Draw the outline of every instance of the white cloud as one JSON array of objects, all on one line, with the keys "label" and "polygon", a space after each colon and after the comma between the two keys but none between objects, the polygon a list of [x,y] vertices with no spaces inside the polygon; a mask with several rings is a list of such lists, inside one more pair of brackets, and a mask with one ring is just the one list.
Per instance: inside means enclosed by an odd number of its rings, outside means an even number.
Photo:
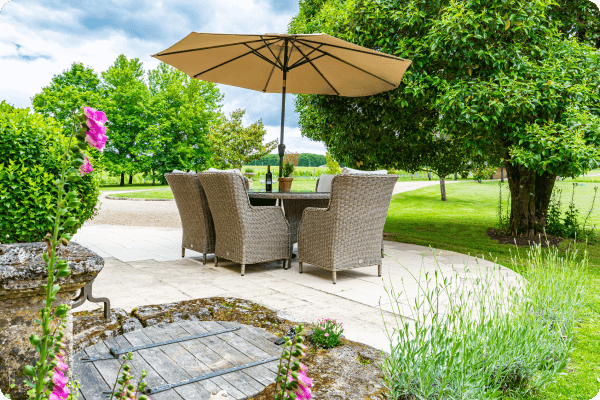
[{"label": "white cloud", "polygon": [[[209,0],[193,1],[175,0],[168,2],[155,2],[150,0],[126,1],[114,3],[98,2],[102,7],[85,7],[78,1],[66,5],[67,0],[61,0],[49,3],[38,0],[13,0],[4,6],[0,15],[0,62],[2,66],[0,77],[0,99],[20,107],[30,107],[32,97],[50,83],[53,76],[69,68],[73,62],[81,62],[100,73],[112,65],[119,53],[131,58],[139,58],[144,64],[145,69],[155,68],[159,62],[150,56],[163,50],[193,31],[231,33],[260,33],[285,32],[289,22],[299,9],[296,1],[232,0],[217,2]],[[276,94],[265,94],[244,89],[219,85],[225,95],[223,112],[229,113],[237,108],[246,108],[246,124],[261,119],[268,125],[279,124],[281,108],[281,96]],[[294,112],[293,97],[287,95],[286,123],[291,131],[297,130],[297,116]],[[289,146],[296,145],[300,148],[312,148],[315,144],[299,135],[290,137]],[[324,148],[320,143],[316,148]]]},{"label": "white cloud", "polygon": [[[325,155],[327,150],[322,142],[316,142],[301,136],[300,128],[296,127],[291,127],[285,126],[284,133],[284,143],[286,146],[286,151],[298,153],[309,153]],[[265,126],[267,133],[265,136],[265,141],[279,140],[280,136],[280,125],[278,126]],[[271,153],[277,153],[277,150],[276,150]]]}]

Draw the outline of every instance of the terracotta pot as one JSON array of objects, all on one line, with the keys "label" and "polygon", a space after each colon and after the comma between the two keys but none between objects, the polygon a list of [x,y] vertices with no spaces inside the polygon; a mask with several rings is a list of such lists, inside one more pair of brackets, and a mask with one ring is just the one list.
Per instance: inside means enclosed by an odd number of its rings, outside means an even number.
[{"label": "terracotta pot", "polygon": [[293,178],[289,177],[285,178],[278,178],[279,186],[279,191],[282,192],[289,192],[292,190],[291,189]]}]

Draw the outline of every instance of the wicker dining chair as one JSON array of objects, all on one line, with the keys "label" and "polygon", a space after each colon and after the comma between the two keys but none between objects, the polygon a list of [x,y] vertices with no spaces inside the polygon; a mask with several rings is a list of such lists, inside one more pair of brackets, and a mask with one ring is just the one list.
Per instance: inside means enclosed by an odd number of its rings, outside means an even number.
[{"label": "wicker dining chair", "polygon": [[212,217],[204,190],[196,175],[192,173],[168,173],[165,177],[173,193],[180,216],[183,230],[182,245],[182,257],[184,257],[186,249],[194,250],[203,254],[203,264],[206,264],[206,255],[214,253],[215,247],[215,231]]},{"label": "wicker dining chair", "polygon": [[303,273],[303,262],[332,271],[332,281],[336,283],[337,271],[374,265],[378,265],[378,276],[381,276],[382,264],[382,242],[383,230],[394,187],[398,179],[398,175],[372,174],[347,174],[336,175],[332,181],[331,196],[328,208],[305,208],[298,230],[298,250],[299,272]]},{"label": "wicker dining chair", "polygon": [[235,172],[204,172],[197,175],[205,191],[214,221],[216,235],[215,258],[215,265],[218,265],[218,259],[221,258],[241,264],[241,275],[245,275],[245,265],[250,264],[282,260],[285,269],[289,268],[291,255],[290,248],[290,228],[281,207],[271,206],[254,207],[250,204],[243,177]]}]

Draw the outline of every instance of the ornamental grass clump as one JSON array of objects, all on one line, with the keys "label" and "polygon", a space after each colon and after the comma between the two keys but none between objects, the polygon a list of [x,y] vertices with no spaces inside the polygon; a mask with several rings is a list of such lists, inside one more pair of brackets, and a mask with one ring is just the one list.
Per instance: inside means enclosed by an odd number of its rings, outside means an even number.
[{"label": "ornamental grass clump", "polygon": [[332,319],[321,319],[314,326],[311,338],[313,343],[324,348],[332,348],[338,346],[341,342],[340,337],[343,332],[343,323],[337,321]]},{"label": "ornamental grass clump", "polygon": [[[51,217],[54,229],[43,238],[49,248],[41,255],[48,275],[45,287],[46,297],[37,322],[41,328],[41,336],[31,334],[29,341],[39,355],[39,359],[34,366],[28,365],[23,368],[24,375],[28,377],[25,381],[30,388],[28,394],[30,399],[41,400],[63,400],[73,397],[68,387],[69,379],[65,374],[67,370],[64,336],[65,320],[70,307],[62,303],[53,309],[52,305],[61,286],[56,283],[58,279],[69,276],[71,272],[67,261],[58,259],[57,250],[59,244],[66,246],[71,239],[70,228],[79,223],[73,212],[80,204],[81,194],[73,190],[68,192],[65,189],[67,182],[75,182],[94,170],[84,152],[90,146],[100,151],[104,148],[107,139],[104,125],[107,121],[104,113],[85,106],[79,113],[73,112],[72,134],[68,137],[68,148],[61,157],[59,177],[54,181],[58,195],[56,202],[55,215]],[[58,319],[58,329],[53,332],[51,326]]]},{"label": "ornamental grass clump", "polygon": [[278,374],[276,380],[276,386],[274,400],[310,400],[311,396],[312,379],[307,377],[307,367],[299,361],[306,356],[306,346],[303,344],[304,340],[304,329],[301,323],[294,331],[296,336],[292,337],[286,336],[284,347],[278,366]]},{"label": "ornamental grass clump", "polygon": [[515,256],[511,265],[521,271],[523,275],[507,274],[497,267],[479,266],[471,270],[467,268],[463,276],[443,277],[439,265],[433,274],[425,273],[415,277],[419,290],[416,298],[390,287],[388,292],[395,314],[407,316],[413,321],[396,316],[393,325],[385,324],[390,342],[390,353],[381,363],[384,383],[391,399],[465,399],[495,399],[503,396],[519,398],[527,397],[551,381],[567,364],[577,320],[584,298],[584,270],[587,264],[587,255],[578,255],[576,251],[569,251],[562,257],[555,248],[543,250],[539,245],[527,251],[526,257]]}]

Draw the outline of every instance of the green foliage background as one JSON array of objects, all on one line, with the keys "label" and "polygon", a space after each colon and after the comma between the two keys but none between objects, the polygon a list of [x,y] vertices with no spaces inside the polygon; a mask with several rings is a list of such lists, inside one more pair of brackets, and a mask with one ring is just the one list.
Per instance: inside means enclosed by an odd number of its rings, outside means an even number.
[{"label": "green foliage background", "polygon": [[[37,113],[30,113],[28,109],[17,109],[2,101],[0,105],[0,242],[5,243],[41,241],[46,234],[52,230],[53,222],[48,218],[55,213],[57,189],[54,181],[59,177],[59,158],[66,148],[65,137],[62,133],[63,126],[53,119],[45,117]],[[76,181],[67,183],[66,190],[79,192],[81,204],[71,214],[81,222],[69,228],[69,233],[74,234],[83,223],[95,215],[99,190],[99,182],[95,174],[91,173]]]}]

